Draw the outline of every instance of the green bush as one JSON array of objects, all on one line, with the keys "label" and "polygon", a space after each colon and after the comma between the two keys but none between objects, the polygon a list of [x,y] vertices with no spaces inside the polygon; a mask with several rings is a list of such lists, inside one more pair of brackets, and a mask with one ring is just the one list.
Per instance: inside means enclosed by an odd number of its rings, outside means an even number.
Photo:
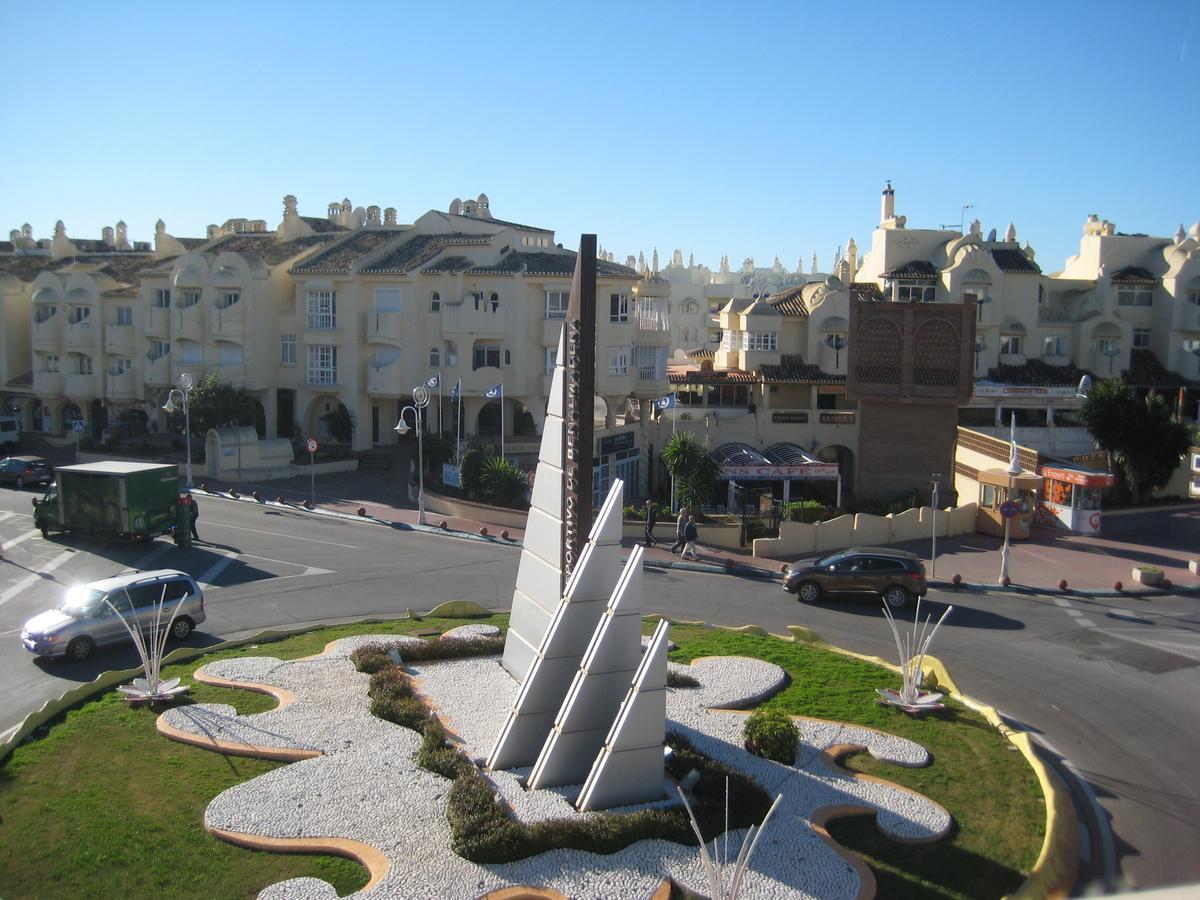
[{"label": "green bush", "polygon": [[422,744],[415,759],[421,767],[450,779],[454,779],[473,767],[463,754],[446,743],[443,726],[436,717],[430,716],[424,727]]},{"label": "green bush", "polygon": [[352,652],[350,658],[357,671],[369,674],[374,674],[394,664],[387,647],[380,643],[371,643],[360,646]]},{"label": "green bush", "polygon": [[679,688],[699,688],[700,682],[692,676],[684,673],[680,673],[668,668],[667,679],[666,683],[668,687]]},{"label": "green bush", "polygon": [[504,639],[503,635],[485,636],[450,637],[443,635],[420,644],[410,643],[404,645],[401,651],[405,660],[414,662],[444,659],[496,655],[502,653],[504,648]]},{"label": "green bush", "polygon": [[799,737],[799,730],[793,721],[784,713],[773,709],[764,709],[755,712],[748,716],[743,728],[743,735],[756,755],[788,765],[794,765]]},{"label": "green bush", "polygon": [[814,523],[828,518],[827,507],[818,500],[804,500],[785,503],[783,507],[783,516],[785,520],[795,522]]},{"label": "green bush", "polygon": [[368,695],[371,699],[394,698],[405,698],[414,696],[410,678],[398,666],[392,665],[373,674],[370,680]]},{"label": "green bush", "polygon": [[421,732],[430,718],[430,714],[422,702],[414,697],[402,697],[387,695],[371,699],[370,712],[377,717],[403,727]]}]

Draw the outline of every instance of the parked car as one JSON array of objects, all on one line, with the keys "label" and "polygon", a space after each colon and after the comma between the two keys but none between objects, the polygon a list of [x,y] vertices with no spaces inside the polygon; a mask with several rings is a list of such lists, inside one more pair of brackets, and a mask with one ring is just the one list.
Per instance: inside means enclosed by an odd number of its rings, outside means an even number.
[{"label": "parked car", "polygon": [[0,416],[0,449],[10,450],[17,447],[21,440],[21,430],[20,419],[15,416]]},{"label": "parked car", "polygon": [[0,483],[13,485],[19,489],[23,489],[26,485],[35,484],[47,485],[54,480],[53,470],[44,458],[33,456],[11,456],[0,461]]},{"label": "parked car", "polygon": [[183,641],[205,617],[203,592],[191,576],[176,570],[163,570],[129,573],[70,588],[55,609],[44,612],[27,621],[21,633],[21,641],[28,651],[42,657],[63,657],[80,661],[89,658],[98,647],[131,642],[129,632],[105,600],[109,601],[132,626],[134,618],[144,633],[149,635],[153,629],[160,599],[164,599],[160,625],[165,626],[181,603],[182,607],[171,625],[170,638]]},{"label": "parked car", "polygon": [[925,595],[927,589],[924,566],[919,557],[911,552],[886,548],[851,548],[814,561],[803,561],[789,565],[782,588],[807,603],[818,603],[824,596],[863,595],[879,595],[890,607],[899,608],[908,604],[912,598]]}]

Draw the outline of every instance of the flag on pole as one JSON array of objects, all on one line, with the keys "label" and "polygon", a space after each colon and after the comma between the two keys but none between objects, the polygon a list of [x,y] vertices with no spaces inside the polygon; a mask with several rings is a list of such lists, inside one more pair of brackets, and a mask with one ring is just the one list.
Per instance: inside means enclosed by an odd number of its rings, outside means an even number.
[{"label": "flag on pole", "polygon": [[451,395],[451,400],[453,401],[458,400],[461,390],[461,377],[452,390]]},{"label": "flag on pole", "polygon": [[673,393],[666,396],[655,399],[654,403],[655,409],[662,410],[674,409],[677,405],[677,395]]},{"label": "flag on pole", "polygon": [[431,389],[439,387],[440,383],[440,372],[438,372],[424,382],[424,386]]},{"label": "flag on pole", "polygon": [[484,392],[484,397],[488,399],[494,399],[501,396],[502,390],[502,383]]}]

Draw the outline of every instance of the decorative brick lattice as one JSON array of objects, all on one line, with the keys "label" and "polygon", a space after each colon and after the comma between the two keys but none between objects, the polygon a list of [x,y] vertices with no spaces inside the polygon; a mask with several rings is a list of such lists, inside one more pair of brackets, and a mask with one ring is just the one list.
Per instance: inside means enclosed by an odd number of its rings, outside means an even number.
[{"label": "decorative brick lattice", "polygon": [[921,324],[916,330],[914,344],[915,364],[913,374],[914,384],[926,386],[957,386],[959,378],[960,337],[958,330],[948,320],[934,319]]},{"label": "decorative brick lattice", "polygon": [[894,323],[881,317],[864,319],[856,336],[859,346],[859,351],[856,375],[858,382],[866,384],[898,384],[900,380],[902,355],[902,341],[900,328]]}]

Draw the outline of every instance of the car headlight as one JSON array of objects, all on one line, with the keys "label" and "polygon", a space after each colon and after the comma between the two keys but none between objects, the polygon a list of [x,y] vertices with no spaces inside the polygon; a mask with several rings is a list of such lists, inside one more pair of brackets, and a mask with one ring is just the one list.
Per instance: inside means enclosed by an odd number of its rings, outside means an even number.
[{"label": "car headlight", "polygon": [[36,641],[47,643],[54,643],[60,640],[60,635],[56,634],[44,634],[42,635],[37,635],[33,636]]}]

